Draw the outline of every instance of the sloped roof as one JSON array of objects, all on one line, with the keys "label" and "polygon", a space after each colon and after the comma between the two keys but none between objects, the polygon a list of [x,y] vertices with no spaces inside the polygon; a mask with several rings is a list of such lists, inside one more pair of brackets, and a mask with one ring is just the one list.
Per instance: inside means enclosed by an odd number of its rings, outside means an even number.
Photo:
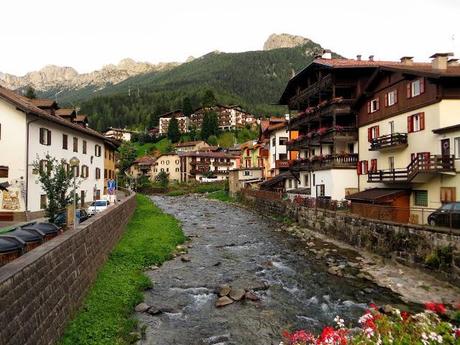
[{"label": "sloped roof", "polygon": [[154,164],[156,160],[155,157],[146,155],[148,156],[143,156],[138,158],[133,162],[136,164],[141,164],[150,165]]},{"label": "sloped roof", "polygon": [[190,141],[186,142],[178,143],[173,146],[177,147],[188,147],[197,145],[201,143],[208,144],[205,141],[201,140],[199,141]]},{"label": "sloped roof", "polygon": [[381,188],[373,188],[349,195],[345,197],[347,200],[370,203],[374,204],[391,203],[392,199],[399,196],[404,195],[410,194],[410,189],[403,189]]},{"label": "sloped roof", "polygon": [[105,141],[105,137],[100,133],[96,131],[89,128],[85,128],[79,125],[66,120],[58,116],[52,115],[34,105],[31,100],[23,96],[17,94],[13,91],[6,88],[0,86],[0,98],[14,105],[19,109],[30,115],[38,116],[40,118],[63,126],[91,136],[96,137]]},{"label": "sloped roof", "polygon": [[31,103],[36,106],[40,108],[48,108],[57,107],[57,102],[51,99],[42,99],[38,98],[36,99],[31,99]]},{"label": "sloped roof", "polygon": [[55,114],[62,117],[73,116],[77,115],[75,109],[67,108],[61,108],[56,110]]}]

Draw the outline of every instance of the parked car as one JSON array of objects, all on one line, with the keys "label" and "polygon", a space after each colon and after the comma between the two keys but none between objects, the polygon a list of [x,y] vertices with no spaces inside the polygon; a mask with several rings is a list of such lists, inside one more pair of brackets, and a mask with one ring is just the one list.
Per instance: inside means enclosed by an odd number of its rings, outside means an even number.
[{"label": "parked car", "polygon": [[87,210],[87,212],[89,216],[92,216],[107,209],[110,203],[108,200],[106,200],[100,199],[102,200],[97,200],[91,203]]},{"label": "parked car", "polygon": [[[66,211],[62,211],[57,214],[55,218],[53,223],[59,227],[60,227],[64,226],[67,222],[67,213]],[[82,209],[77,209],[76,212],[76,216],[78,223],[79,224],[83,222],[89,218],[89,216],[86,210]]]},{"label": "parked car", "polygon": [[460,202],[453,202],[451,203],[447,203],[428,216],[428,224],[432,226],[442,226],[447,227],[460,228]]}]

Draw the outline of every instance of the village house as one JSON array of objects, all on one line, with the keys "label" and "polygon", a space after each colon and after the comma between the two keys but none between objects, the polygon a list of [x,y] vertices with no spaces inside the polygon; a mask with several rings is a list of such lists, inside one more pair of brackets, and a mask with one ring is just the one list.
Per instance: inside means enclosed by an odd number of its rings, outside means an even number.
[{"label": "village house", "polygon": [[135,178],[139,178],[143,176],[147,176],[149,179],[153,179],[152,169],[155,165],[156,159],[154,156],[146,155],[136,159],[133,164],[132,164],[128,170],[128,174],[132,177]]},{"label": "village house", "polygon": [[261,177],[264,178],[269,175],[269,169],[270,165],[269,160],[269,152],[268,143],[261,143],[255,140],[251,141],[241,144],[241,169],[252,168],[259,168],[261,171]]},{"label": "village house", "polygon": [[116,152],[119,146],[119,142],[117,141],[106,139],[104,143],[104,195],[108,194],[107,193],[108,183],[109,180],[115,180],[117,172],[116,171]]},{"label": "village house", "polygon": [[291,118],[289,125],[290,129],[299,131],[298,139],[289,141],[288,146],[289,150],[299,150],[299,156],[292,166],[292,170],[298,174],[298,181],[287,188],[297,189],[303,188],[303,195],[311,197],[323,197],[338,200],[344,200],[345,196],[358,191],[358,177],[356,173],[356,168],[358,160],[358,129],[356,119],[358,113],[351,107],[360,95],[368,79],[381,63],[373,60],[373,56],[368,60],[361,60],[360,55],[356,60],[340,59],[332,59],[329,52],[322,57],[316,59],[289,81],[279,103],[287,105],[291,111],[297,111],[297,115]]},{"label": "village house", "polygon": [[0,182],[2,189],[0,196],[0,220],[24,220],[43,216],[43,211],[47,203],[46,193],[42,189],[38,179],[38,171],[33,167],[33,162],[39,162],[42,169],[46,167],[46,154],[60,161],[63,160],[68,163],[73,156],[77,157],[81,163],[75,168],[76,176],[80,182],[77,190],[82,204],[88,201],[100,198],[104,188],[104,181],[103,177],[105,140],[104,136],[93,130],[81,126],[37,107],[31,100],[5,88],[0,87]]},{"label": "village house", "polygon": [[176,153],[166,153],[157,157],[155,163],[152,167],[152,180],[155,180],[160,172],[164,172],[168,174],[169,181],[179,182],[181,177],[180,168],[181,167],[180,163],[181,163],[179,155]]},{"label": "village house", "polygon": [[104,134],[104,136],[110,139],[116,140],[119,141],[131,141],[132,135],[136,133],[137,132],[125,129],[109,127],[109,128]]},{"label": "village house", "polygon": [[252,185],[258,184],[263,181],[264,177],[263,176],[263,168],[259,167],[240,167],[239,169],[229,170],[229,192],[230,196],[235,197],[242,189],[247,188]]},{"label": "village house", "polygon": [[180,170],[181,176],[180,181],[183,182],[195,181],[206,182],[224,180],[228,179],[229,171],[240,167],[240,156],[236,156],[225,152],[185,152],[179,154],[180,158]]},{"label": "village house", "polygon": [[202,126],[203,120],[205,113],[213,112],[217,114],[219,126],[219,130],[226,131],[233,130],[246,127],[247,126],[253,127],[257,125],[257,120],[254,115],[251,114],[242,109],[240,106],[233,106],[218,105],[210,107],[203,107],[196,109],[190,117],[190,122],[192,126],[199,130]]},{"label": "village house", "polygon": [[[431,63],[417,63],[410,57],[404,57],[398,65],[382,65],[370,78],[357,101],[359,133],[359,158],[358,171],[360,192],[349,197],[357,212],[366,216],[384,216],[388,219],[421,224],[427,224],[427,217],[433,210],[448,202],[458,201],[460,197],[460,113],[460,66],[455,58],[449,60],[450,54],[433,54]],[[384,200],[378,199],[383,193],[388,197]],[[377,212],[384,207],[387,212]],[[393,200],[400,200],[396,205]]]},{"label": "village house", "polygon": [[164,114],[160,116],[159,121],[159,134],[162,135],[166,135],[168,132],[169,123],[170,121],[173,117],[177,119],[180,133],[186,133],[189,131],[190,121],[189,117],[185,116],[182,110],[176,110]]},{"label": "village house", "polygon": [[174,144],[174,145],[176,152],[187,152],[198,151],[203,149],[207,149],[211,146],[204,141],[200,140],[201,141],[193,141],[185,142]]}]

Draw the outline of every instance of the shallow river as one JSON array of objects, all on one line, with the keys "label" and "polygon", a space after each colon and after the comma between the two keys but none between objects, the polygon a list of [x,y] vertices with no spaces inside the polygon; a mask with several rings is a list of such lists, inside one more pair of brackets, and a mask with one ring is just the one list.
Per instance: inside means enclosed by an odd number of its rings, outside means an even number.
[{"label": "shallow river", "polygon": [[[260,345],[280,344],[282,330],[307,329],[318,331],[326,324],[332,324],[335,316],[340,315],[347,324],[356,320],[370,302],[378,304],[403,304],[397,295],[364,279],[352,277],[345,278],[330,274],[324,258],[313,254],[305,248],[305,244],[279,231],[280,224],[245,209],[197,196],[173,197],[153,196],[152,200],[161,208],[181,221],[184,232],[191,238],[187,256],[191,262],[183,262],[179,257],[163,264],[160,269],[147,272],[154,282],[154,287],[146,293],[145,302],[150,305],[162,308],[164,312],[158,315],[138,314],[139,320],[146,325],[146,338],[140,344],[171,345],[221,345],[240,344]],[[256,302],[245,300],[220,308],[214,307],[217,296],[215,292],[216,287],[223,284],[254,290],[261,300]]]}]

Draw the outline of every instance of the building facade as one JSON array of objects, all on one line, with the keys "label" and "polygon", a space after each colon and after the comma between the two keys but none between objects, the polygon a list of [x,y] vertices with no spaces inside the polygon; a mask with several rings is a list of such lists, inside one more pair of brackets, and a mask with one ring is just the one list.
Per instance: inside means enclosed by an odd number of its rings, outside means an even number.
[{"label": "building facade", "polygon": [[178,122],[179,130],[182,133],[186,133],[189,131],[190,121],[189,117],[185,116],[183,112],[180,110],[176,110],[162,115],[159,119],[159,134],[162,135],[166,135],[168,132],[169,123],[172,118],[176,118]]},{"label": "building facade", "polygon": [[104,134],[107,138],[119,141],[131,141],[131,140],[132,135],[136,132],[130,130],[118,128],[114,128],[110,127]]},{"label": "building facade", "polygon": [[76,173],[79,183],[77,190],[82,202],[89,201],[98,198],[102,195],[104,187],[103,173],[104,169],[104,137],[96,131],[78,125],[41,109],[34,105],[30,100],[0,86],[0,183],[2,187],[0,194],[0,218],[7,220],[21,220],[41,216],[47,203],[46,196],[38,180],[38,171],[34,167],[34,162],[39,162],[41,166],[46,166],[46,155],[68,164],[71,157],[77,157],[81,163],[76,169]]},{"label": "building facade", "polygon": [[176,152],[188,152],[197,151],[208,148],[211,146],[205,142],[201,140],[202,141],[193,141],[178,143],[174,145]]},{"label": "building facade", "polygon": [[168,175],[168,179],[171,181],[179,182],[181,177],[180,168],[181,168],[179,155],[175,153],[166,153],[158,156],[155,163],[152,167],[152,178],[153,180],[157,177],[160,172],[166,172]]},{"label": "building facade", "polygon": [[359,162],[358,166],[359,186],[361,191],[376,188],[410,191],[410,196],[401,207],[411,211],[407,214],[411,223],[426,224],[430,209],[436,209],[445,203],[459,200],[460,196],[460,88],[460,67],[456,60],[447,61],[449,54],[434,54],[432,63],[414,63],[411,58],[404,58],[399,66],[384,66],[373,76],[358,103],[359,115]]},{"label": "building facade", "polygon": [[197,181],[202,182],[219,181],[228,179],[229,171],[240,167],[240,157],[223,152],[189,152],[180,154],[180,168],[181,182]]},{"label": "building facade", "polygon": [[218,120],[220,130],[225,131],[234,130],[239,128],[243,128],[247,126],[251,126],[252,127],[257,125],[257,120],[255,116],[249,113],[244,110],[239,106],[233,106],[218,105],[210,107],[204,107],[196,109],[190,117],[190,121],[191,125],[197,129],[201,129],[203,121],[204,115],[207,113],[216,113]]}]

